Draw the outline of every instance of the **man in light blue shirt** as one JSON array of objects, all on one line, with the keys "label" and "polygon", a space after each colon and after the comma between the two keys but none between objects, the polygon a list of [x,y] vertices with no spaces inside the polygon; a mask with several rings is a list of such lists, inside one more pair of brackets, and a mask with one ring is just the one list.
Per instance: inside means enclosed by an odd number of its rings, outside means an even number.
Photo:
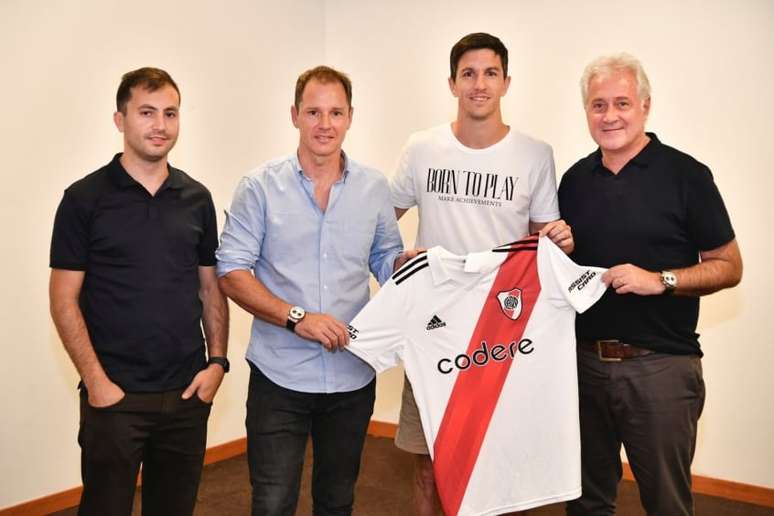
[{"label": "man in light blue shirt", "polygon": [[346,76],[328,67],[317,67],[299,76],[291,116],[300,137],[297,153],[266,163],[240,181],[225,224],[217,257],[221,289],[235,302],[255,316],[247,357],[251,370],[246,419],[253,515],[295,514],[306,442],[311,433],[314,449],[312,490],[315,515],[351,514],[361,452],[375,397],[374,369],[343,349],[349,343],[346,325],[369,300],[369,270],[382,284],[405,259],[387,182],[381,173],[354,163],[340,149],[352,119],[351,84]]}]

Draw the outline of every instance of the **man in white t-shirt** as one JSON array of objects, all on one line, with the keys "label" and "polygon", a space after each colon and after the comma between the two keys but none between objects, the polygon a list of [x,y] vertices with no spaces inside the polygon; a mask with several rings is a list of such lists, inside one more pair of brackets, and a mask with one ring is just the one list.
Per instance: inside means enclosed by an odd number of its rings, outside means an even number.
[{"label": "man in white t-shirt", "polygon": [[[487,250],[537,231],[551,239],[566,253],[572,252],[574,244],[570,228],[559,217],[552,147],[517,132],[503,122],[500,101],[507,92],[511,78],[507,75],[508,51],[498,38],[482,32],[464,36],[451,50],[449,86],[458,103],[457,119],[453,122],[412,135],[404,148],[391,186],[393,203],[398,219],[413,205],[419,208],[419,224],[416,248],[427,248],[439,245],[456,254]],[[410,383],[405,381],[396,446],[415,454],[415,508],[419,515],[438,514],[440,510],[430,458]]]}]

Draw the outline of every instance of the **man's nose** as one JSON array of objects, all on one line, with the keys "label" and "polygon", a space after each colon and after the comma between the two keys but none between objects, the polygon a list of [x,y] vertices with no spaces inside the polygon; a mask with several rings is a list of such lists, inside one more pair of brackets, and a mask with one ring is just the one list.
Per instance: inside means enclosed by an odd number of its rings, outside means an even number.
[{"label": "man's nose", "polygon": [[618,118],[618,111],[613,107],[611,106],[606,108],[603,114],[603,122],[610,123],[615,122]]},{"label": "man's nose", "polygon": [[163,113],[158,113],[153,117],[152,122],[152,128],[155,130],[165,130],[167,121]]}]

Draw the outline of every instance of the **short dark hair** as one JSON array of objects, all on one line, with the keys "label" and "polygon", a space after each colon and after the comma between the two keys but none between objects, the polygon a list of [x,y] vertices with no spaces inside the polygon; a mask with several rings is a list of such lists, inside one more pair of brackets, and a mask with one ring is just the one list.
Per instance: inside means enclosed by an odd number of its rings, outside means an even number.
[{"label": "short dark hair", "polygon": [[166,85],[172,86],[178,94],[180,99],[180,92],[178,86],[168,73],[162,69],[150,67],[144,67],[139,69],[128,72],[123,75],[116,96],[116,106],[118,111],[126,114],[126,106],[131,98],[131,92],[132,88],[139,86],[152,92],[157,90]]},{"label": "short dark hair", "polygon": [[352,83],[347,75],[328,66],[321,65],[303,72],[298,78],[296,83],[294,104],[297,110],[300,105],[305,87],[309,81],[316,80],[322,83],[333,83],[338,82],[343,86],[349,107],[352,107]]},{"label": "short dark hair", "polygon": [[450,55],[450,76],[452,80],[455,80],[460,59],[467,51],[482,49],[491,49],[501,60],[504,76],[508,77],[508,50],[499,38],[487,33],[472,33],[463,37],[452,47]]}]

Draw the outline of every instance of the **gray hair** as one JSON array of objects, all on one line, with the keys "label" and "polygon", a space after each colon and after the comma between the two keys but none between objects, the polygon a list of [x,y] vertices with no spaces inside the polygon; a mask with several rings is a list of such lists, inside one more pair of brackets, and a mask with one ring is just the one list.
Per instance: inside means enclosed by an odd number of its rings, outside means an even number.
[{"label": "gray hair", "polygon": [[638,59],[627,53],[618,53],[620,54],[609,55],[598,57],[586,66],[580,82],[583,104],[585,108],[588,101],[588,92],[590,81],[596,76],[607,76],[615,72],[622,71],[630,71],[635,77],[637,84],[638,95],[641,102],[643,102],[651,96],[651,90],[649,81],[642,65]]}]

